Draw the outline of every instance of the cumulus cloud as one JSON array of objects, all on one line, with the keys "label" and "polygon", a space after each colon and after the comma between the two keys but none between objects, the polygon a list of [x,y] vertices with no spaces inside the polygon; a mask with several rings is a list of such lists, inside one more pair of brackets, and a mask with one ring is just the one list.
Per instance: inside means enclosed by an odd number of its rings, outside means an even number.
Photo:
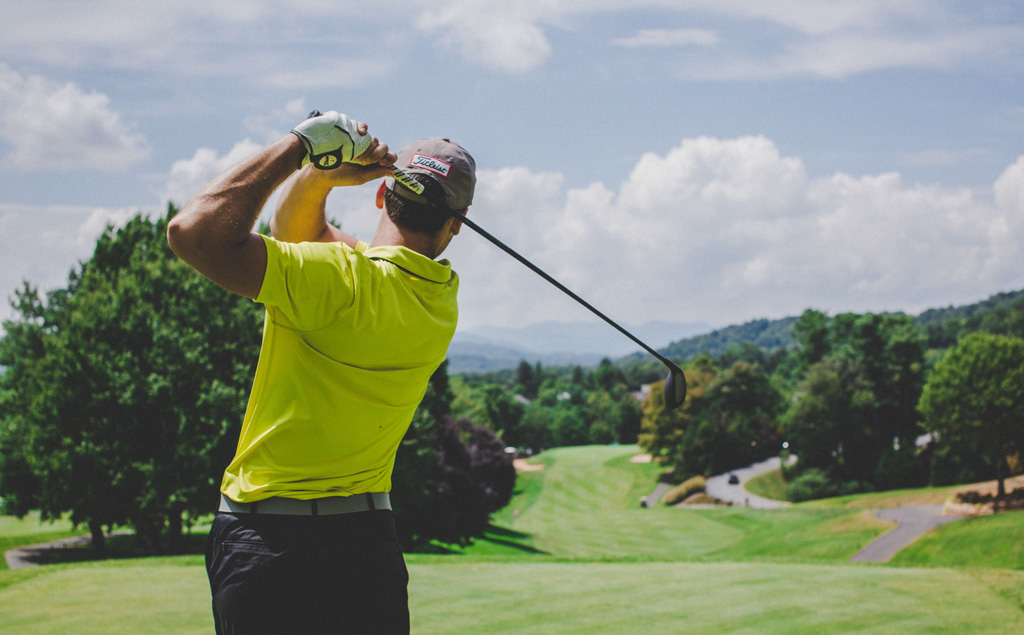
[{"label": "cumulus cloud", "polygon": [[[967,189],[906,183],[896,173],[856,176],[841,173],[810,181],[800,158],[781,156],[773,142],[760,136],[734,139],[687,139],[664,155],[646,154],[617,192],[600,183],[564,191],[559,174],[537,174],[523,168],[480,173],[477,219],[501,238],[617,320],[635,324],[655,319],[726,324],[762,317],[792,316],[811,306],[832,312],[898,310],[914,312],[933,306],[977,300],[991,293],[1024,287],[1024,252],[1024,156],[1004,171],[988,195]],[[584,319],[588,316],[537,277],[468,231],[451,244],[450,256],[462,276],[463,322],[472,325]]]},{"label": "cumulus cloud", "polygon": [[184,159],[174,162],[162,194],[163,200],[183,206],[205,185],[215,177],[245,158],[262,149],[263,146],[247,138],[238,142],[224,155],[220,155],[216,150],[209,148],[199,148],[190,159]]},{"label": "cumulus cloud", "polygon": [[3,160],[10,167],[25,170],[53,170],[62,171],[87,169],[116,172],[123,171],[147,158],[150,150],[146,138],[121,119],[120,114],[110,109],[110,100],[106,95],[93,91],[87,92],[73,83],[62,84],[37,75],[24,76],[0,62],[0,138],[12,148]]},{"label": "cumulus cloud", "polygon": [[422,31],[437,38],[438,43],[447,50],[454,50],[469,62],[515,73],[530,71],[541,65],[551,53],[551,47],[532,7],[527,3],[493,3],[476,0],[459,0],[440,7],[432,5],[420,15],[417,25]]}]

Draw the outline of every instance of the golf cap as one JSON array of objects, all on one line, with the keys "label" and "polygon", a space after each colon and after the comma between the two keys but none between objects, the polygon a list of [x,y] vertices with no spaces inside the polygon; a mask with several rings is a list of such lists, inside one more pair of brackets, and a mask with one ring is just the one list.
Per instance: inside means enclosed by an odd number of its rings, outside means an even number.
[{"label": "golf cap", "polygon": [[[454,209],[461,210],[469,207],[472,202],[476,180],[474,159],[465,149],[445,138],[423,138],[408,145],[398,153],[395,165],[408,174],[425,176],[437,183],[443,189],[446,200]],[[401,197],[423,203],[428,201],[390,178],[387,187]]]}]

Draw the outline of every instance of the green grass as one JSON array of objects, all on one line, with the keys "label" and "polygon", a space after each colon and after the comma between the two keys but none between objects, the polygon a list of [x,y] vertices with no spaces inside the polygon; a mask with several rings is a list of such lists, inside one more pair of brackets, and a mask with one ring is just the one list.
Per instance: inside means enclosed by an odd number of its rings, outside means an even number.
[{"label": "green grass", "polygon": [[[414,633],[677,633],[851,633],[1012,633],[1024,630],[1024,614],[1005,593],[1021,580],[1001,586],[961,570],[788,564],[769,567],[754,563],[618,563],[512,560],[494,561],[414,555],[409,557],[411,609]],[[212,631],[207,583],[199,556],[49,566],[0,573],[0,631],[23,634],[91,633],[207,633]]]},{"label": "green grass", "polygon": [[895,569],[806,565],[765,566],[748,563],[484,563],[420,564],[410,563],[413,631],[427,633],[584,633],[844,633],[848,632],[905,633],[1012,633],[1024,630],[1024,614],[985,583],[958,571],[930,569]]},{"label": "green grass", "polygon": [[544,555],[577,560],[631,561],[758,560],[782,562],[842,562],[891,526],[857,509],[792,509],[784,513],[734,508],[687,510],[658,506],[646,509],[639,507],[639,497],[651,491],[661,467],[648,463],[630,463],[629,458],[638,451],[634,447],[592,446],[580,448],[562,448],[548,451],[534,461],[545,466],[543,471],[520,473],[517,492],[510,505],[494,518],[494,531],[502,533],[497,544],[490,535],[458,553],[471,556],[513,555],[534,558]]},{"label": "green grass", "polygon": [[212,631],[209,591],[200,557],[185,557],[111,561],[49,566],[0,572],[0,631],[23,634],[55,633],[208,633]]},{"label": "green grass", "polygon": [[905,548],[893,560],[893,564],[924,566],[975,567],[1024,570],[1024,511],[1013,511],[994,516],[969,518],[945,525]]},{"label": "green grass", "polygon": [[[762,511],[736,507],[699,510],[639,506],[639,497],[653,490],[660,466],[630,462],[634,447],[557,448],[533,459],[544,470],[520,473],[512,504],[497,514],[485,538],[451,555],[409,554],[412,630],[423,633],[601,633],[672,632],[807,633],[856,632],[875,633],[1024,633],[1023,511],[944,525],[884,565],[851,564],[848,557],[891,526],[869,512],[874,507],[944,500],[951,488],[880,493],[797,505],[784,510]],[[0,633],[186,633],[211,631],[208,589],[201,556],[79,563],[0,572]]]},{"label": "green grass", "polygon": [[782,475],[781,470],[775,470],[755,477],[747,481],[743,485],[744,489],[755,495],[770,499],[786,501],[787,484]]}]

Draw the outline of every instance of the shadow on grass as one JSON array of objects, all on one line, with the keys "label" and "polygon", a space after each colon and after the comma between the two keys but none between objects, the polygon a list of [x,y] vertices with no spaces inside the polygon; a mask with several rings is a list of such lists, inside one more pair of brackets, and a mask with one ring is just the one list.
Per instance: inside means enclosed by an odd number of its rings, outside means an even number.
[{"label": "shadow on grass", "polygon": [[26,565],[41,565],[86,562],[91,561],[149,557],[157,555],[193,555],[205,553],[207,535],[203,533],[183,535],[181,547],[172,553],[156,554],[145,550],[138,546],[134,535],[126,534],[116,534],[108,537],[106,543],[106,554],[99,554],[92,546],[87,537],[32,547],[24,547],[20,549],[19,558]]},{"label": "shadow on grass", "polygon": [[[485,530],[483,536],[473,538],[474,542],[485,542],[511,548],[526,553],[542,555],[550,555],[549,553],[535,548],[523,542],[531,540],[531,535],[495,525],[489,524]],[[451,555],[456,556],[467,555],[463,547],[447,545],[435,541],[425,545],[418,546],[412,553],[430,555]]]},{"label": "shadow on grass", "polygon": [[518,541],[527,541],[532,537],[528,534],[516,531],[503,527],[490,524],[484,532],[484,536],[477,539],[479,540],[513,548],[528,553],[544,555],[550,555],[548,552],[531,547],[533,546]]}]

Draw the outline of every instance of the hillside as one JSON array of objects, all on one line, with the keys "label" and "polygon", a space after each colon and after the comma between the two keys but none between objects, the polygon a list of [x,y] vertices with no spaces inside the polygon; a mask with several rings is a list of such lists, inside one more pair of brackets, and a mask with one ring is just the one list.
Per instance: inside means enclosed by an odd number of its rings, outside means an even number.
[{"label": "hillside", "polygon": [[[714,357],[719,356],[732,346],[750,342],[767,351],[796,345],[790,329],[798,317],[794,316],[773,320],[762,319],[716,330],[709,333],[676,341],[659,350],[668,357],[675,359],[687,359],[705,352]],[[943,347],[955,342],[957,334],[963,331],[969,332],[981,328],[997,317],[1004,320],[1007,313],[1024,311],[1024,290],[995,294],[987,299],[973,304],[926,310],[915,318],[915,322],[929,335],[929,345]],[[622,358],[627,363],[644,359],[644,355],[639,353]]]},{"label": "hillside", "polygon": [[[458,333],[449,351],[449,373],[481,373],[512,369],[522,360],[550,367],[579,365],[585,367],[595,366],[603,358],[617,358],[623,367],[650,358],[642,351],[621,356],[623,345],[627,349],[633,345],[628,339],[617,335],[606,324],[568,324],[548,322],[515,329],[497,329],[477,328]],[[732,346],[749,342],[768,352],[795,345],[791,330],[797,315],[773,320],[759,319],[675,340],[671,338],[696,332],[702,325],[651,323],[634,328],[632,332],[670,358],[687,359],[703,353],[718,357]],[[955,342],[958,334],[984,328],[995,319],[1004,320],[1007,312],[1024,310],[1024,290],[996,294],[978,303],[925,310],[914,319],[927,335],[930,347],[943,348]],[[671,342],[663,347],[659,342]]]}]

